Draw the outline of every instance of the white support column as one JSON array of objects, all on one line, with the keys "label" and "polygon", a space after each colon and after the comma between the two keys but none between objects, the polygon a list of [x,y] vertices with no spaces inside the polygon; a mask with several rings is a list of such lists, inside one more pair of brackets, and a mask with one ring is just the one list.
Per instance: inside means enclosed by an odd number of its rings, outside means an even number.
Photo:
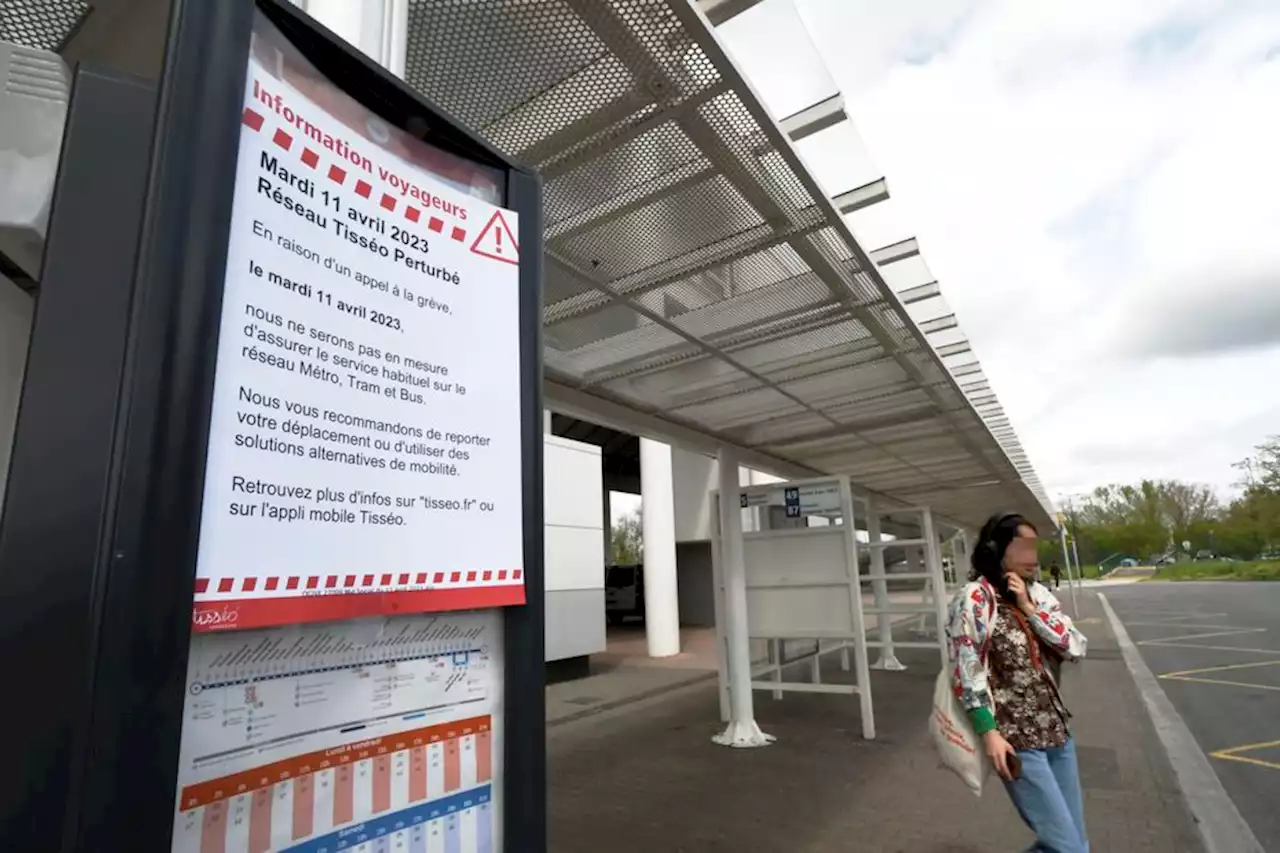
[{"label": "white support column", "polygon": [[737,461],[730,449],[722,448],[718,455],[720,534],[719,552],[723,587],[723,608],[728,669],[730,719],[724,731],[712,738],[716,744],[742,748],[765,746],[775,739],[760,730],[754,719],[749,633],[741,508],[737,499],[740,491],[738,480]]},{"label": "white support column", "polygon": [[678,585],[675,540],[674,503],[671,446],[667,444],[642,437],[640,443],[643,551],[643,590],[647,646],[650,657],[658,658],[672,656],[680,653]]},{"label": "white support column", "polygon": [[924,552],[925,561],[931,576],[936,633],[941,659],[941,667],[945,670],[949,664],[949,653],[945,632],[947,604],[946,589],[942,570],[940,544],[930,508],[926,506],[922,510],[922,533],[925,541]]},{"label": "white support column", "polygon": [[879,546],[882,539],[880,515],[872,500],[866,501],[870,564],[869,574],[872,579],[872,587],[876,609],[881,611],[877,616],[877,622],[880,646],[880,653],[877,661],[872,666],[873,670],[902,671],[907,667],[897,659],[893,644],[892,627],[892,615],[883,611],[890,605],[886,576],[886,569],[884,557],[884,548]]},{"label": "white support column", "polygon": [[722,497],[718,494],[712,494],[712,507],[714,515],[711,521],[711,530],[714,617],[715,621],[719,709],[721,722],[727,725],[731,718],[729,700],[729,670],[727,634],[727,623],[724,604],[724,575],[723,552],[721,546],[723,539],[723,521],[724,515],[720,507]]}]

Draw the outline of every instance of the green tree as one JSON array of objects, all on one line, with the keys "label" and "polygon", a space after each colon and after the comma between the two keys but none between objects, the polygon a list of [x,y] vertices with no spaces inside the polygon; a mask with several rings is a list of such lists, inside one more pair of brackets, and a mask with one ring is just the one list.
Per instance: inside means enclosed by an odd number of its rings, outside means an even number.
[{"label": "green tree", "polygon": [[612,525],[610,538],[612,564],[617,565],[636,565],[643,561],[643,540],[641,510],[638,509],[621,517]]},{"label": "green tree", "polygon": [[1247,558],[1263,552],[1280,549],[1280,436],[1271,436],[1256,447],[1253,455],[1233,466],[1243,474],[1238,485],[1243,491],[1227,508],[1215,537],[1220,553]]},{"label": "green tree", "polygon": [[1203,550],[1240,559],[1253,559],[1260,553],[1280,550],[1280,436],[1271,436],[1256,447],[1253,455],[1233,466],[1242,473],[1239,494],[1224,506],[1210,487],[1173,480],[1146,480],[1130,485],[1107,485],[1064,502],[1068,529],[1076,537],[1082,562],[1092,563],[1118,555],[1144,560],[1171,549],[1182,550],[1185,541],[1192,553]]},{"label": "green tree", "polygon": [[1082,561],[1097,562],[1117,554],[1141,560],[1163,553],[1185,540],[1207,541],[1220,512],[1219,502],[1213,491],[1206,486],[1171,480],[1144,480],[1136,484],[1101,486],[1082,498],[1069,502],[1069,528],[1078,536]]}]

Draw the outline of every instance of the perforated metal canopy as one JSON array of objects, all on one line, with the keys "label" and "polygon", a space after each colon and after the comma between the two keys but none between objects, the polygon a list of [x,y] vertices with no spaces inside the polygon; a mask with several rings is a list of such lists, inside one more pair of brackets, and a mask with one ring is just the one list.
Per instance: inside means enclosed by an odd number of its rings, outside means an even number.
[{"label": "perforated metal canopy", "polygon": [[[956,522],[975,527],[991,511],[1014,507],[1047,524],[1052,510],[1007,418],[933,281],[910,273],[919,248],[910,240],[869,252],[857,243],[841,215],[884,197],[881,181],[828,198],[787,137],[816,132],[844,112],[839,98],[778,124],[721,47],[708,20],[686,0],[411,0],[406,75],[411,84],[511,154],[540,169],[546,181],[546,252],[545,353],[548,404],[557,411],[712,452],[721,442],[738,448],[744,464],[785,476],[846,473],[865,490],[907,505],[926,504]],[[8,0],[0,13],[0,38],[50,50],[65,42],[89,9],[82,0]],[[717,23],[752,5],[748,0],[700,0]]]},{"label": "perforated metal canopy", "polygon": [[53,51],[58,50],[74,32],[89,11],[89,3],[84,0],[3,0],[0,4],[0,41],[7,41],[31,48]]},{"label": "perforated metal canopy", "polygon": [[[706,18],[685,0],[411,0],[406,75],[408,82],[507,152],[538,168],[545,178],[546,257],[545,354],[548,406],[565,413],[668,437],[699,450],[724,442],[742,450],[744,463],[787,476],[848,473],[858,486],[906,505],[929,504],[942,515],[971,528],[998,509],[1018,509],[1049,525],[1050,506],[1024,457],[1011,458],[881,273],[718,42]],[[889,263],[912,246],[882,248],[878,261]]]}]

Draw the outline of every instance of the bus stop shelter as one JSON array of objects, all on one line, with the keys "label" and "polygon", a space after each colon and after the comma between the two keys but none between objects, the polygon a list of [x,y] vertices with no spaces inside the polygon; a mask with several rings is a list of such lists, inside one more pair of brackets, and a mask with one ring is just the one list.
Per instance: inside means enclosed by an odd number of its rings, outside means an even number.
[{"label": "bus stop shelter", "polygon": [[[359,4],[334,0],[307,0],[298,4],[506,154],[538,170],[544,182],[545,284],[543,313],[545,403],[554,411],[719,457],[722,492],[737,485],[725,472],[743,466],[791,479],[839,476],[881,513],[923,507],[954,529],[975,530],[991,512],[1017,509],[1047,530],[1054,526],[1052,508],[953,313],[918,320],[907,307],[942,300],[936,281],[892,288],[888,271],[921,255],[914,238],[876,247],[860,243],[845,216],[887,198],[884,180],[851,188],[822,186],[797,149],[797,142],[843,120],[843,104],[825,100],[789,116],[773,116],[724,47],[715,28],[755,4],[746,0],[380,0]],[[155,0],[20,2],[0,37],[60,51],[69,62],[88,57],[145,73],[157,60],[167,3]]]}]

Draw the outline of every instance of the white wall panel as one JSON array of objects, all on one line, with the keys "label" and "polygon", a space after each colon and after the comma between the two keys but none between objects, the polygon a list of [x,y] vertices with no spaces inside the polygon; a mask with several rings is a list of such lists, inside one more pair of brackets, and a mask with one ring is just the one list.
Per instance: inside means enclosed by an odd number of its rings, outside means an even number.
[{"label": "white wall panel", "polygon": [[546,591],[599,589],[604,587],[604,573],[601,529],[547,525],[545,529],[546,579]]},{"label": "white wall panel", "polygon": [[605,530],[602,456],[600,447],[549,435],[544,436],[545,581],[547,610],[545,658],[549,661],[579,657],[604,651],[606,647],[604,593],[604,542]]},{"label": "white wall panel", "polygon": [[675,508],[675,537],[677,542],[709,541],[711,537],[711,512],[710,491],[718,487],[718,463],[710,457],[672,446],[673,485]]},{"label": "white wall panel", "polygon": [[601,509],[603,500],[602,455],[599,447],[554,436],[545,436],[544,441],[544,503],[545,523],[549,525],[593,528],[601,535],[603,521]]}]

